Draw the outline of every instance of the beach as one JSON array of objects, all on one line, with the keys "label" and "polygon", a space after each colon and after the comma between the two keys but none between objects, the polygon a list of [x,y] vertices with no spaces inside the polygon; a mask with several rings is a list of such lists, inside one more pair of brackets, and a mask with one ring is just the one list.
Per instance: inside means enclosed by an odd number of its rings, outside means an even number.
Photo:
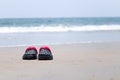
[{"label": "beach", "polygon": [[[120,63],[119,65],[120,59],[120,26],[120,18],[112,17],[114,18],[91,18],[87,17],[89,18],[18,18],[0,19],[0,80],[9,80],[7,79],[14,80],[120,80],[119,73],[120,75]],[[42,45],[46,45],[49,46],[53,54],[53,60],[22,60],[22,57],[25,52],[25,50],[29,45],[34,45],[37,49],[38,50]]]},{"label": "beach", "polygon": [[[22,57],[27,46],[8,47],[0,47],[0,80],[34,80],[32,79],[37,80],[120,80],[120,75],[119,77],[120,71],[120,63],[119,65],[120,59],[120,42],[110,42],[106,43],[89,43],[71,44],[52,45],[47,45],[51,48],[53,55],[54,59],[52,60],[22,60]],[[41,45],[35,45],[35,46],[39,51],[40,46],[43,46]]]}]

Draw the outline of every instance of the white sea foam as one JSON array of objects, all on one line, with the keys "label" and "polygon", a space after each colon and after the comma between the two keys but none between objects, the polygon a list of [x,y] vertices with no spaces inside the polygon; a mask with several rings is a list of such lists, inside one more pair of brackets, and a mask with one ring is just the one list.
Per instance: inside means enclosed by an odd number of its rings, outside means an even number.
[{"label": "white sea foam", "polygon": [[0,33],[12,33],[27,32],[61,32],[76,31],[109,31],[120,30],[120,25],[88,25],[84,26],[86,25],[82,26],[66,26],[60,25],[58,26],[40,26],[26,27],[0,27]]}]

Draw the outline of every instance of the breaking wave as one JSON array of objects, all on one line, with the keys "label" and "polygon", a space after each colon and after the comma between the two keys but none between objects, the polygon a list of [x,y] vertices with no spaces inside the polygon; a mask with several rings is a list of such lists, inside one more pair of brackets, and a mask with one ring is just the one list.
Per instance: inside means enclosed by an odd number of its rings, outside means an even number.
[{"label": "breaking wave", "polygon": [[27,32],[68,32],[72,31],[70,32],[75,31],[73,32],[78,31],[115,31],[115,30],[119,31],[120,29],[120,25],[90,25],[76,26],[69,26],[59,25],[57,26],[34,26],[24,27],[26,26],[22,27],[24,26],[20,27],[19,26],[15,27],[16,26],[10,27],[11,26],[7,27],[0,27],[0,33],[19,33],[24,32],[22,33]]}]

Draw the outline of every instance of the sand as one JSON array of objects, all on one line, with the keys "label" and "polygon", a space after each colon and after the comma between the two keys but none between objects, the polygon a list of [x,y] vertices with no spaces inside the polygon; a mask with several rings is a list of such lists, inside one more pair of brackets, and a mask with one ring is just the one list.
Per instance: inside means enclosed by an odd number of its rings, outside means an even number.
[{"label": "sand", "polygon": [[[51,48],[54,58],[55,59],[47,61],[31,60],[22,60],[22,56],[24,53],[26,46],[12,47],[0,47],[0,80],[120,80],[120,43],[118,42],[114,43],[87,43],[75,44],[57,45],[49,45],[50,49]],[[36,45],[37,49],[39,49],[40,46]]]}]

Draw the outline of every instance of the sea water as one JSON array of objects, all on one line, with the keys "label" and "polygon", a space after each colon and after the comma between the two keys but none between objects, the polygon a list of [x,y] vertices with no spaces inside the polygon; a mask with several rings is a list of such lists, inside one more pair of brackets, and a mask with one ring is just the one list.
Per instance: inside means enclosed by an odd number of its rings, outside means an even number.
[{"label": "sea water", "polygon": [[59,44],[65,44],[84,43],[91,43],[108,42],[119,42],[120,40],[120,18],[118,17],[110,17],[104,18],[106,17],[98,18],[89,18],[85,17],[87,18],[6,18],[0,19],[0,46],[12,46],[31,45],[40,45]]}]

